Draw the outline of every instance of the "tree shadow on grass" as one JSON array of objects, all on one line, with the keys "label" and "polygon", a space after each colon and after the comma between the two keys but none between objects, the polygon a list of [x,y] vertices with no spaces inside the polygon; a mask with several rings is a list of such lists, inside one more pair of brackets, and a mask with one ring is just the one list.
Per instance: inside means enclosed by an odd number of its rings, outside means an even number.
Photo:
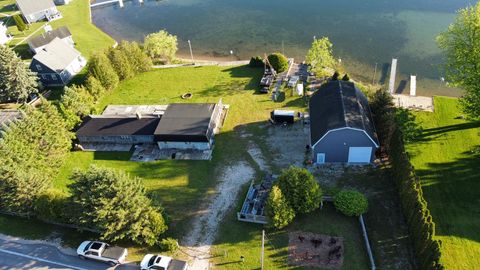
[{"label": "tree shadow on grass", "polygon": [[259,84],[261,79],[263,75],[263,69],[261,68],[253,68],[246,65],[242,66],[238,66],[230,68],[223,70],[223,72],[228,72],[232,78],[247,78],[251,79],[246,84],[244,87],[244,90],[257,90],[260,88]]},{"label": "tree shadow on grass", "polygon": [[[451,125],[445,126],[426,129],[423,130],[421,135],[416,139],[413,144],[418,143],[424,143],[432,141],[442,140],[448,140],[448,138],[444,136],[451,132],[464,130],[480,128],[480,121],[473,122],[467,122]],[[441,137],[445,137],[444,139],[441,139]]]}]

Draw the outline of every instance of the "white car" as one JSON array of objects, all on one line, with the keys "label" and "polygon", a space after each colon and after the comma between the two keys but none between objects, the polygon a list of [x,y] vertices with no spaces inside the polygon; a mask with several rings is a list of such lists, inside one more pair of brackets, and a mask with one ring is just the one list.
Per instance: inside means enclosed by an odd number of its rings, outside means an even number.
[{"label": "white car", "polygon": [[110,246],[109,244],[97,241],[83,241],[77,249],[77,254],[80,258],[85,259],[90,259],[108,263],[111,265],[123,264],[125,261],[128,254],[127,249],[119,247],[114,246]]},{"label": "white car", "polygon": [[184,261],[177,260],[173,259],[170,257],[159,255],[158,255],[149,254],[145,255],[140,264],[141,270],[187,270],[188,266],[186,262]]}]

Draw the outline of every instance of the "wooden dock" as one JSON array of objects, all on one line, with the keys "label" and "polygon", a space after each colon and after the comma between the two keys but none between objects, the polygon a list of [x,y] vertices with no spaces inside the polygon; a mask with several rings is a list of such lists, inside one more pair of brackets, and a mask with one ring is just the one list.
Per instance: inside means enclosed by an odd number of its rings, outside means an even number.
[{"label": "wooden dock", "polygon": [[[119,4],[119,6],[123,8],[124,6],[123,0],[107,0],[109,1],[105,1],[96,3],[90,5],[91,8],[98,7],[102,6],[109,5],[117,3]],[[143,2],[143,1],[144,0],[140,1]]]}]

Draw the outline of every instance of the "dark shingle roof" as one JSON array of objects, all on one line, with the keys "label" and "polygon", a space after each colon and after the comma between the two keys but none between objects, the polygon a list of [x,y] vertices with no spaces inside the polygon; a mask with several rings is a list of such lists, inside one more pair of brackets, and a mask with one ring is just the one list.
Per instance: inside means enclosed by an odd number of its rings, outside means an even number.
[{"label": "dark shingle roof", "polygon": [[311,143],[314,144],[320,140],[329,130],[347,127],[364,130],[370,138],[374,141],[376,145],[379,145],[378,140],[370,110],[366,96],[351,82],[341,81],[331,81],[321,86],[319,90],[312,96],[309,106],[311,123]]},{"label": "dark shingle roof", "polygon": [[77,136],[118,136],[141,135],[153,135],[154,132],[161,118],[144,118],[140,119],[134,118],[118,118],[88,117],[83,123],[76,133]]},{"label": "dark shingle roof", "polygon": [[38,48],[44,46],[48,44],[57,37],[61,39],[63,39],[71,36],[71,34],[68,28],[64,26],[48,32],[47,32],[29,39],[28,44],[33,48]]},{"label": "dark shingle roof", "polygon": [[209,140],[211,134],[207,134],[209,128],[209,124],[216,105],[215,103],[210,104],[170,104],[167,109],[160,122],[160,123],[155,131],[156,140],[161,141],[182,141],[205,142]]}]

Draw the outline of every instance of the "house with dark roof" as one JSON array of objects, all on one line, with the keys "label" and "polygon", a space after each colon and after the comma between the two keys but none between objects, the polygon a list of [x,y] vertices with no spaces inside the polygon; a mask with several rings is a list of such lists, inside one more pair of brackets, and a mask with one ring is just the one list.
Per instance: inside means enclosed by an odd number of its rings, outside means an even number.
[{"label": "house with dark roof", "polygon": [[43,20],[47,20],[50,21],[62,18],[61,13],[57,10],[56,6],[52,0],[16,0],[16,4],[18,8],[21,12],[26,22],[29,24]]},{"label": "house with dark roof", "polygon": [[351,82],[341,81],[331,81],[321,86],[312,96],[309,103],[310,125],[310,143],[313,155],[314,162],[318,164],[331,163],[366,164],[373,162],[375,158],[375,152],[379,147],[379,143],[371,113],[366,96]]},{"label": "house with dark roof", "polygon": [[71,33],[67,27],[63,26],[53,30],[49,31],[37,36],[28,39],[28,44],[31,51],[35,54],[42,50],[52,41],[56,38],[58,38],[73,48],[74,46],[74,42]]},{"label": "house with dark roof", "polygon": [[[214,146],[214,136],[221,126],[224,104],[220,103],[196,103],[163,105],[117,106],[108,106],[102,115],[88,116],[76,132],[77,138],[83,149],[96,151],[97,149],[115,151],[127,150],[134,145],[141,144],[151,145],[161,151],[211,151]],[[111,145],[111,150],[107,147]]]},{"label": "house with dark roof", "polygon": [[55,37],[50,43],[41,50],[34,56],[30,65],[31,70],[37,73],[43,85],[48,86],[64,86],[78,73],[84,68],[87,62],[86,59],[82,57],[81,53],[60,39]]}]

